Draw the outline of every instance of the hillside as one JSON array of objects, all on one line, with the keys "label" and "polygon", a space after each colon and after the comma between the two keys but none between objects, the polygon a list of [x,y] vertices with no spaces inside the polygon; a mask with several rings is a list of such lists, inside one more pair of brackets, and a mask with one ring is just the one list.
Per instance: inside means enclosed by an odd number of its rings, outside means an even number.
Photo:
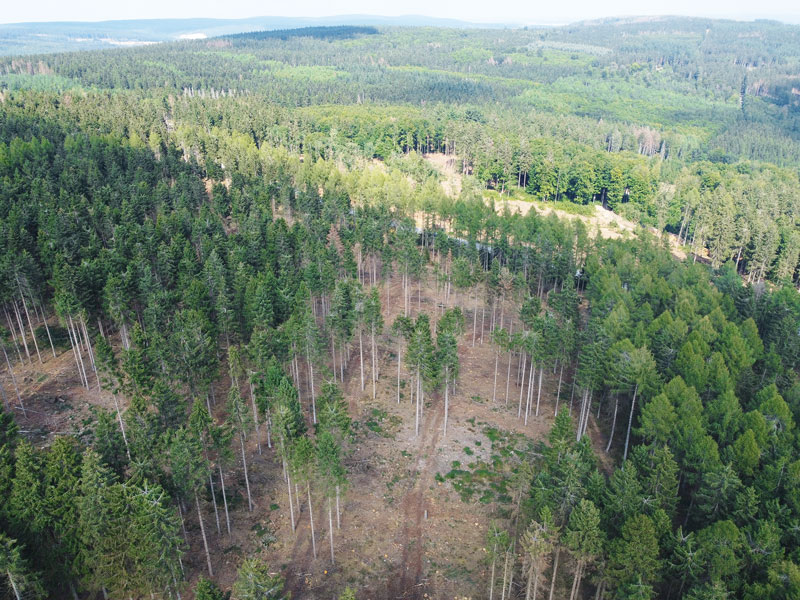
[{"label": "hillside", "polygon": [[12,23],[0,24],[0,56],[48,53],[120,47],[128,47],[180,40],[203,39],[246,32],[280,30],[312,27],[353,25],[360,26],[442,27],[459,28],[498,27],[502,25],[475,24],[455,19],[440,19],[422,16],[383,17],[368,15],[340,15],[327,17],[310,18],[266,16],[243,19],[215,19],[205,18],[122,20],[117,21]]},{"label": "hillside", "polygon": [[[0,63],[0,599],[302,600],[437,599],[782,600],[800,595],[800,293],[800,115],[793,91],[800,61],[800,26],[661,17],[612,19],[554,28],[481,29],[344,24],[250,31],[128,48],[15,56]],[[183,22],[141,26],[175,36]]]}]

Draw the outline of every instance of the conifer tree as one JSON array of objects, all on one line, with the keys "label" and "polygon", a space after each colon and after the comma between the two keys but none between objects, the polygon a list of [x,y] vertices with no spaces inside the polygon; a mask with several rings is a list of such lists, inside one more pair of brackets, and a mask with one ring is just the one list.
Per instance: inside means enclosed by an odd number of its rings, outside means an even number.
[{"label": "conifer tree", "polygon": [[546,505],[541,512],[540,522],[532,521],[522,537],[522,546],[524,550],[524,562],[527,566],[527,573],[526,600],[536,600],[539,582],[542,574],[549,564],[549,559],[554,547],[554,538],[558,536],[558,531],[553,522],[552,515],[549,509]]},{"label": "conifer tree", "polygon": [[427,314],[419,314],[416,320],[409,340],[406,361],[410,371],[414,373],[416,392],[415,423],[415,435],[419,434],[420,423],[424,406],[424,392],[426,388],[430,388],[434,385],[438,375],[438,366],[431,337],[430,324]]},{"label": "conifer tree", "polygon": [[409,343],[413,329],[413,322],[407,317],[400,315],[395,320],[392,326],[392,333],[397,337],[398,341],[397,361],[398,365],[397,370],[397,403],[400,404],[401,371],[403,342]]},{"label": "conifer tree", "polygon": [[111,510],[118,515],[125,515],[119,539],[124,540],[121,555],[117,557],[118,567],[114,570],[115,580],[110,583],[108,590],[110,594],[121,596],[177,591],[179,584],[182,539],[179,532],[180,526],[175,511],[170,508],[168,496],[160,486],[144,482],[140,484],[128,482],[121,485],[121,493],[114,496],[115,502]]},{"label": "conifer tree", "polygon": [[600,515],[595,505],[590,500],[582,499],[571,513],[568,526],[565,531],[565,544],[576,561],[573,584],[569,599],[573,600],[580,595],[580,585],[586,568],[592,561],[596,559],[602,550],[603,542],[603,533],[600,527]]},{"label": "conifer tree", "polygon": [[336,366],[336,346],[334,342],[338,340],[339,354],[339,369],[340,381],[344,382],[344,369],[347,358],[347,349],[352,336],[355,322],[355,304],[351,282],[347,280],[340,280],[336,284],[331,302],[330,313],[327,320],[331,331],[331,337],[334,373],[335,378]]},{"label": "conifer tree", "polygon": [[193,435],[200,443],[202,450],[212,499],[218,535],[221,532],[220,522],[212,473],[213,469],[209,456],[209,449],[212,447],[214,439],[213,422],[205,407],[202,402],[194,401],[191,412],[189,416],[188,426]]},{"label": "conifer tree", "polygon": [[165,440],[169,459],[169,467],[173,484],[178,494],[180,502],[194,500],[201,532],[206,557],[209,576],[213,576],[213,571],[206,533],[197,491],[202,485],[208,470],[207,460],[204,458],[201,441],[192,431],[180,427]]},{"label": "conifer tree", "polygon": [[101,336],[97,341],[95,347],[100,385],[110,393],[114,401],[115,409],[118,423],[125,447],[128,461],[132,460],[126,435],[123,418],[118,399],[119,382],[121,378],[118,362],[110,345],[105,338]]},{"label": "conifer tree", "polygon": [[211,429],[211,435],[212,443],[217,455],[217,469],[220,481],[220,489],[222,496],[226,520],[226,526],[229,537],[231,534],[231,523],[225,485],[224,467],[233,463],[233,452],[231,448],[231,440],[234,434],[234,430],[229,424],[225,423]]},{"label": "conifer tree", "polygon": [[[487,533],[487,558],[491,564],[490,573],[489,599],[492,600],[494,595],[495,583],[496,564],[499,557],[505,554],[508,548],[510,542],[508,532],[502,529],[496,524],[492,524]],[[502,589],[505,590],[505,581]]]},{"label": "conifer tree", "polygon": [[195,600],[225,600],[226,596],[214,582],[202,576],[200,576],[195,587]]},{"label": "conifer tree", "polygon": [[119,516],[115,514],[114,507],[119,505],[117,498],[123,488],[117,483],[115,474],[103,464],[100,456],[94,451],[90,449],[83,453],[77,503],[77,514],[82,542],[81,560],[85,571],[84,581],[89,589],[95,592],[114,588],[118,576],[117,569],[122,566],[118,561],[121,553],[117,544],[121,541],[114,536],[120,535],[123,524]]},{"label": "conifer tree", "polygon": [[284,581],[280,575],[272,573],[267,565],[257,558],[247,558],[239,568],[236,580],[234,584],[231,596],[232,600],[288,600],[289,595],[283,593]]},{"label": "conifer tree", "polygon": [[[497,386],[498,368],[500,352],[509,346],[510,338],[509,333],[506,329],[498,328],[492,332],[492,338],[495,348],[495,363],[493,383],[492,403],[496,402],[497,390]],[[510,360],[509,362],[509,369],[510,367]],[[507,400],[507,393],[506,395],[506,402]]]},{"label": "conifer tree", "polygon": [[380,295],[377,287],[372,287],[365,301],[364,310],[364,318],[366,326],[370,332],[371,344],[371,358],[372,366],[371,370],[372,390],[372,394],[373,400],[376,396],[376,392],[378,376],[378,354],[376,342],[376,337],[382,333],[384,325],[381,309]]},{"label": "conifer tree", "polygon": [[647,515],[639,514],[627,519],[621,529],[620,537],[612,541],[609,550],[609,559],[608,572],[612,580],[618,588],[638,584],[651,585],[658,582],[660,564],[658,535],[653,521]]},{"label": "conifer tree", "polygon": [[[295,475],[295,484],[305,485],[308,504],[309,518],[313,556],[317,559],[316,541],[314,528],[313,511],[313,505],[311,493],[311,482],[313,478],[315,469],[315,453],[314,448],[309,438],[305,436],[301,436],[294,443],[292,448],[291,463],[290,471]],[[298,511],[300,507],[300,502],[299,497],[297,499]]]},{"label": "conifer tree", "polygon": [[31,569],[21,554],[17,542],[0,532],[0,573],[7,582],[16,600],[46,598],[46,593],[41,584],[38,575]]},{"label": "conifer tree", "polygon": [[241,454],[248,499],[248,510],[252,512],[254,505],[251,495],[245,446],[246,435],[250,424],[250,411],[248,410],[236,384],[230,387],[228,402],[228,421],[232,429],[237,432],[240,442]]},{"label": "conifer tree", "polygon": [[445,312],[437,324],[437,358],[438,367],[444,374],[444,433],[446,437],[449,406],[449,398],[451,383],[454,390],[459,374],[458,339],[463,332],[463,317],[459,308],[454,308]]},{"label": "conifer tree", "polygon": [[340,446],[329,431],[322,431],[317,439],[317,470],[321,487],[328,503],[329,526],[329,535],[331,558],[331,562],[335,564],[333,533],[332,500],[336,497],[336,489],[345,481],[345,470],[341,463]]},{"label": "conifer tree", "polygon": [[[284,398],[277,406],[274,415],[274,422],[278,453],[281,460],[288,493],[290,512],[290,521],[293,532],[296,526],[292,496],[292,459],[294,452],[294,447],[298,439],[302,437],[302,431],[298,426],[298,420],[288,399]],[[295,498],[297,504],[299,513],[299,498]]]},{"label": "conifer tree", "polygon": [[[339,446],[343,447],[350,432],[351,422],[344,399],[340,390],[336,384],[328,382],[323,387],[320,399],[320,421],[318,431],[327,431],[333,436]],[[342,487],[346,485],[346,480],[342,479],[336,483],[336,507],[337,529],[341,527],[340,498]]]},{"label": "conifer tree", "polygon": [[295,299],[295,306],[296,330],[300,347],[305,354],[308,371],[308,379],[312,401],[312,422],[317,424],[316,396],[314,384],[314,364],[319,360],[321,352],[320,335],[314,315],[308,288],[303,281],[299,287]]}]

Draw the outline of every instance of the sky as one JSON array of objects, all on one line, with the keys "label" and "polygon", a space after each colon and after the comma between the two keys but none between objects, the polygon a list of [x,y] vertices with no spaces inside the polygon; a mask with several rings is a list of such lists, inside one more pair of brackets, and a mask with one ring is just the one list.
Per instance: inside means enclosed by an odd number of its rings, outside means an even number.
[{"label": "sky", "polygon": [[35,21],[92,21],[126,19],[203,17],[224,18],[239,18],[261,16],[317,17],[352,14],[365,14],[386,16],[417,15],[450,18],[475,22],[525,24],[567,23],[585,19],[615,16],[667,14],[742,19],[771,18],[800,24],[800,0],[672,0],[668,2],[633,0],[480,0],[404,0],[400,2],[382,2],[378,0],[297,0],[293,2],[266,0],[135,0],[128,1],[88,0],[36,0],[24,1],[6,0],[0,14],[0,22],[9,23]]}]

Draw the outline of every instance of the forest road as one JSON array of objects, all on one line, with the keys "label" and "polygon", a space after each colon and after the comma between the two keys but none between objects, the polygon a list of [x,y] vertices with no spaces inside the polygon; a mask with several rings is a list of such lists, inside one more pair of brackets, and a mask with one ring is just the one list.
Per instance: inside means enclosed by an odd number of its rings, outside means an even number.
[{"label": "forest road", "polygon": [[425,593],[431,598],[431,590],[423,579],[424,523],[429,505],[425,493],[433,485],[435,473],[434,453],[441,435],[444,410],[443,402],[436,402],[435,406],[431,407],[429,418],[424,420],[420,436],[417,442],[417,451],[412,484],[400,503],[403,525],[396,540],[397,545],[402,548],[402,558],[399,565],[400,572],[387,582],[386,594],[382,597],[392,600],[418,600],[423,598]]}]

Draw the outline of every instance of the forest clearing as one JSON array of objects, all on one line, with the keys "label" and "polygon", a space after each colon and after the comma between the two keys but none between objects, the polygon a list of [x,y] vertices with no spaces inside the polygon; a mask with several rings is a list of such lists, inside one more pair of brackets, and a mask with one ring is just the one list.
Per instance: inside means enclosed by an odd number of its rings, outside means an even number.
[{"label": "forest clearing", "polygon": [[796,94],[800,28],[778,22],[661,17],[584,22],[562,27],[478,29],[337,25],[237,33],[94,51],[0,57],[0,595],[0,600],[590,600],[782,600],[800,596],[800,147]]},{"label": "forest clearing", "polygon": [[[509,389],[509,406],[504,397],[505,378],[499,383],[503,396],[492,402],[493,354],[488,325],[472,347],[467,332],[459,347],[462,362],[459,393],[453,397],[447,437],[442,437],[443,402],[440,396],[426,402],[426,417],[418,437],[414,433],[412,408],[405,396],[396,403],[396,350],[388,346],[379,350],[381,375],[376,399],[359,389],[358,366],[354,361],[345,373],[344,393],[351,418],[360,425],[356,450],[345,462],[351,475],[350,490],[343,499],[341,529],[336,529],[338,566],[313,558],[307,507],[303,506],[294,534],[289,524],[287,496],[274,450],[263,448],[259,455],[254,439],[248,441],[250,482],[254,492],[256,509],[248,515],[243,478],[238,475],[227,491],[232,520],[238,524],[230,537],[223,532],[208,537],[216,576],[221,586],[230,588],[236,577],[237,557],[261,552],[269,563],[287,568],[287,586],[300,598],[325,598],[349,585],[364,591],[364,599],[469,597],[487,576],[485,553],[481,548],[498,502],[466,503],[442,477],[452,469],[453,462],[491,461],[492,441],[484,432],[487,428],[536,440],[545,438],[552,424],[556,381],[545,380],[542,412],[524,425],[514,412],[520,388],[513,374]],[[109,410],[114,405],[94,387],[87,391],[75,372],[74,358],[66,350],[54,358],[17,370],[21,393],[26,399],[27,418],[17,417],[22,431],[43,446],[49,446],[57,435],[81,435],[94,406]],[[200,571],[205,561],[200,552],[186,554],[183,562]],[[191,547],[202,545],[198,525],[186,523]],[[425,292],[421,297],[421,311],[433,316],[438,306]],[[598,453],[604,446],[604,438],[591,421],[590,435]],[[384,313],[384,320],[391,323],[402,311],[401,304]],[[394,281],[388,294],[398,298],[402,293],[402,281]],[[322,549],[327,542],[324,530],[316,542]],[[226,385],[224,380],[217,384],[221,398]],[[414,314],[419,310],[416,301],[411,303]]]}]

